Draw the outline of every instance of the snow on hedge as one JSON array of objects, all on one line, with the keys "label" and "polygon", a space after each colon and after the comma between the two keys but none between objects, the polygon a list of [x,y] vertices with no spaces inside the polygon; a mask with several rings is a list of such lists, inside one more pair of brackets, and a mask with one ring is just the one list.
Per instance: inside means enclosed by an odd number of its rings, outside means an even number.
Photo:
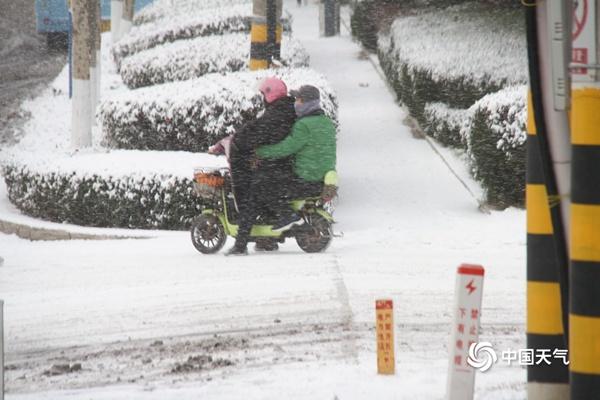
[{"label": "snow on hedge", "polygon": [[524,147],[523,98],[518,89],[509,87],[526,84],[528,77],[526,42],[523,20],[523,10],[491,7],[480,2],[469,2],[445,8],[427,8],[410,15],[401,15],[394,21],[389,32],[380,33],[378,44],[378,56],[382,67],[399,100],[427,134],[447,145],[464,149],[469,153],[473,174],[486,190],[488,203],[501,207],[523,204],[522,183],[524,179]]},{"label": "snow on hedge", "polygon": [[523,205],[525,190],[526,122],[527,118],[526,101],[527,87],[523,85],[511,86],[483,97],[468,109],[452,109],[444,103],[430,103],[425,106],[423,129],[426,133],[445,145],[465,148],[468,156],[469,165],[475,179],[481,183],[486,193],[486,201],[495,206],[502,208],[511,205]]},{"label": "snow on hedge", "polygon": [[[433,79],[453,79],[465,77],[472,82],[489,82],[505,85],[527,83],[527,60],[524,24],[519,11],[514,11],[486,6],[476,2],[471,2],[441,10],[428,10],[417,15],[400,17],[394,21],[389,34],[382,37],[379,43],[381,52],[392,51],[398,64],[406,64],[414,68],[430,71]],[[395,47],[391,48],[393,42]]]},{"label": "snow on hedge", "polygon": [[469,111],[472,113],[481,112],[486,112],[490,129],[498,139],[496,143],[499,150],[506,151],[517,147],[524,146],[527,138],[526,126],[527,120],[527,86],[522,85],[518,86],[510,86],[498,92],[485,96],[474,104]]},{"label": "snow on hedge", "polygon": [[153,229],[187,229],[191,220],[199,214],[202,205],[192,191],[193,169],[198,166],[219,168],[226,167],[224,157],[219,158],[205,154],[177,152],[114,151],[109,153],[80,153],[73,155],[56,154],[52,157],[39,157],[26,161],[12,159],[3,163],[2,172],[6,181],[10,201],[22,211],[28,215],[56,222],[64,222],[87,226]]},{"label": "snow on hedge", "polygon": [[212,8],[193,13],[177,15],[167,19],[156,21],[133,27],[129,33],[113,46],[112,52],[117,65],[127,56],[159,45],[181,39],[188,39],[203,36],[235,32],[249,32],[250,28],[249,19],[252,15],[252,4],[248,3],[225,8]]},{"label": "snow on hedge", "polygon": [[424,111],[424,121],[423,128],[428,135],[435,138],[444,145],[455,147],[460,147],[466,142],[462,135],[464,126],[468,122],[470,115],[469,110],[451,108],[447,104],[438,102],[426,103]]},{"label": "snow on hedge", "polygon": [[[57,222],[68,222],[80,225],[109,227],[179,229],[187,227],[191,218],[199,212],[200,203],[191,191],[191,180],[193,168],[197,166],[219,167],[224,165],[225,160],[204,154],[174,152],[113,151],[109,153],[101,147],[99,135],[93,136],[94,148],[72,153],[70,139],[71,104],[68,94],[68,70],[66,66],[53,83],[36,98],[25,101],[21,108],[32,116],[24,125],[25,136],[15,146],[0,149],[0,160],[11,203],[27,215]],[[112,84],[105,81],[103,85],[106,93]]]},{"label": "snow on hedge", "polygon": [[467,150],[471,163],[471,168],[476,179],[480,181],[485,189],[488,201],[499,206],[506,206],[524,203],[525,191],[526,139],[527,102],[526,98],[527,86],[521,85],[506,88],[496,93],[486,96],[473,105],[469,110],[470,118],[464,129],[463,135],[467,140]]},{"label": "snow on hedge", "polygon": [[[123,81],[131,88],[136,88],[168,82],[192,79],[210,73],[217,72],[221,73],[247,70],[250,57],[250,44],[249,35],[242,33],[202,37],[186,40],[180,40],[137,53],[123,60],[120,71]],[[300,67],[308,66],[309,60],[308,54],[300,42],[286,35],[282,40],[281,49],[281,61],[286,66]]]},{"label": "snow on hedge", "polygon": [[134,18],[134,25],[139,25],[155,21],[160,19],[164,19],[184,15],[195,15],[202,14],[205,9],[226,8],[242,4],[252,4],[251,0],[175,0],[154,0],[152,3],[145,7],[136,14]]},{"label": "snow on hedge", "polygon": [[320,88],[322,105],[326,113],[337,120],[337,100],[334,91],[323,76],[308,68],[294,69],[283,68],[281,69],[231,73],[226,75],[212,74],[193,80],[172,83],[117,93],[111,98],[101,103],[100,114],[104,128],[105,144],[111,147],[129,149],[181,150],[192,151],[203,151],[221,137],[234,133],[237,128],[257,115],[262,108],[262,100],[257,88],[262,79],[275,75],[284,80],[291,90],[305,84],[310,84]]}]

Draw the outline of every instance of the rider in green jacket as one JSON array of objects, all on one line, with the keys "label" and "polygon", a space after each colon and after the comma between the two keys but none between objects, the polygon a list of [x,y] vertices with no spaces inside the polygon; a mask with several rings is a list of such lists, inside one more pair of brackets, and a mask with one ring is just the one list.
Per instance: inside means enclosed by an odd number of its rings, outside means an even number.
[{"label": "rider in green jacket", "polygon": [[[336,129],[334,124],[324,113],[320,106],[320,94],[317,88],[306,84],[296,91],[290,91],[290,94],[296,98],[295,107],[298,119],[293,126],[292,131],[284,140],[276,144],[263,146],[257,149],[256,154],[261,159],[278,159],[294,155],[293,175],[290,179],[290,183],[284,195],[289,199],[315,196],[319,196],[322,190],[324,177],[328,171],[335,170],[336,160]],[[286,201],[277,206],[281,218],[273,227],[273,231],[282,231],[296,225],[302,224],[304,221],[290,209]]]}]

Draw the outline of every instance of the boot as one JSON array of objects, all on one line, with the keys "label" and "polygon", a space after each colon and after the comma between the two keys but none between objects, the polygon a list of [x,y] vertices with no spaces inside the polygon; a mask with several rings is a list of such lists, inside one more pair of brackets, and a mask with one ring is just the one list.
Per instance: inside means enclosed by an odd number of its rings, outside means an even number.
[{"label": "boot", "polygon": [[271,239],[257,239],[255,245],[254,250],[258,252],[269,252],[278,250],[278,244],[275,240]]}]

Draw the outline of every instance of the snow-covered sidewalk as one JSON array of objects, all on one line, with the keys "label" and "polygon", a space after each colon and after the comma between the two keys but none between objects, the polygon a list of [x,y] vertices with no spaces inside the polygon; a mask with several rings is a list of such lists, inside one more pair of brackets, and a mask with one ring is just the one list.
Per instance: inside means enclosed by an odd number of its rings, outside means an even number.
[{"label": "snow-covered sidewalk", "polygon": [[[445,391],[447,352],[455,269],[462,262],[480,263],[486,268],[481,339],[492,342],[499,351],[524,347],[525,212],[512,209],[487,215],[478,211],[476,202],[424,140],[415,139],[403,122],[407,114],[398,107],[370,61],[360,57],[360,49],[343,27],[340,38],[319,38],[317,5],[296,8],[296,2],[285,1],[293,15],[294,33],[311,55],[311,67],[326,75],[339,95],[338,171],[342,180],[336,230],[345,233],[323,254],[304,254],[293,242],[287,243],[278,254],[253,254],[242,259],[200,255],[192,247],[188,233],[176,232],[142,240],[45,242],[31,242],[0,234],[0,253],[6,261],[0,271],[0,295],[5,301],[8,399],[180,399],[184,398],[231,399],[442,399]],[[391,377],[376,376],[374,320],[374,299],[387,296],[396,300],[397,374]],[[477,376],[478,399],[522,399],[525,395],[525,369],[498,364],[491,371]],[[53,364],[82,363],[82,371],[53,376],[44,375]],[[203,365],[196,356],[211,355],[214,360]]]}]

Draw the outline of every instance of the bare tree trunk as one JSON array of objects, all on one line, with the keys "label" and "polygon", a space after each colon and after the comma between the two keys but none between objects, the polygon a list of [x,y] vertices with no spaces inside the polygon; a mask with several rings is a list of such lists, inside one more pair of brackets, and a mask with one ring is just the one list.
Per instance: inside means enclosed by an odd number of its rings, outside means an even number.
[{"label": "bare tree trunk", "polygon": [[122,18],[123,10],[123,0],[111,0],[111,37],[112,43],[116,43],[120,39],[120,35],[121,31],[120,24]]},{"label": "bare tree trunk", "polygon": [[96,94],[96,107],[101,99],[101,92],[102,60],[102,53],[101,48],[102,44],[101,40],[102,28],[102,23],[101,6],[99,1],[97,1],[97,18],[98,28],[96,32],[96,59],[97,65]]},{"label": "bare tree trunk", "polygon": [[72,148],[77,149],[91,145],[91,124],[90,75],[90,56],[91,34],[89,24],[89,15],[96,0],[72,0],[73,18],[73,85],[72,108]]},{"label": "bare tree trunk", "polygon": [[124,0],[123,5],[123,10],[121,24],[121,37],[127,34],[130,30],[133,24],[134,11],[134,7],[135,3],[134,0]]},{"label": "bare tree trunk", "polygon": [[[90,43],[89,47],[90,55],[90,111],[91,109],[90,117],[91,125],[95,127],[96,123],[95,113],[97,100],[97,87],[96,83],[97,77],[97,61],[96,42],[97,32],[99,29],[99,23],[97,15],[97,6],[93,3],[88,16],[90,33],[89,39]],[[98,3],[100,3],[96,0],[93,0]]]}]

